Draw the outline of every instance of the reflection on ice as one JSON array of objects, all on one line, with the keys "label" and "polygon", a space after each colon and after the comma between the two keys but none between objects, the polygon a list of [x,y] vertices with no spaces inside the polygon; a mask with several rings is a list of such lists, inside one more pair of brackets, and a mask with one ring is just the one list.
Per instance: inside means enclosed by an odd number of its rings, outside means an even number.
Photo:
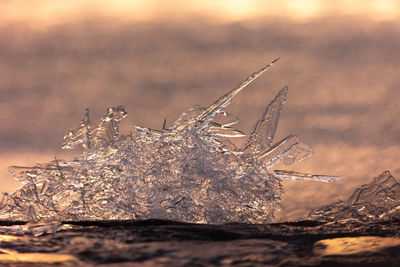
[{"label": "reflection on ice", "polygon": [[281,179],[310,179],[320,181],[332,181],[338,177],[305,174],[281,170],[270,173],[268,169],[281,161],[287,165],[300,161],[312,155],[312,149],[298,139],[295,135],[291,135],[274,144],[273,140],[277,127],[281,110],[286,100],[288,88],[284,87],[267,107],[260,119],[256,123],[244,148],[238,148],[228,140],[221,140],[220,137],[228,138],[243,137],[244,133],[232,127],[239,121],[236,117],[224,110],[230,103],[233,97],[273,65],[277,59],[249,77],[235,88],[219,98],[207,108],[196,106],[183,113],[169,128],[165,122],[161,130],[137,127],[128,135],[119,135],[119,123],[128,115],[122,106],[107,109],[107,113],[97,125],[90,120],[88,108],[79,126],[66,134],[63,148],[71,149],[81,145],[84,149],[84,154],[68,161],[56,159],[48,164],[39,164],[34,167],[10,167],[10,173],[24,185],[11,194],[6,194],[0,204],[1,212],[0,219],[6,220],[34,221],[38,220],[55,221],[148,219],[154,218],[196,223],[208,223],[217,224],[234,222],[249,223],[265,223],[271,221],[273,214],[282,194]]},{"label": "reflection on ice", "polygon": [[314,244],[313,253],[317,255],[323,256],[334,255],[348,255],[370,253],[378,252],[386,248],[400,246],[400,238],[392,237],[363,236],[359,237],[353,237],[337,238],[320,240]]},{"label": "reflection on ice", "polygon": [[70,255],[59,254],[51,253],[20,253],[12,250],[0,249],[0,262],[4,264],[9,263],[13,263],[13,262],[21,264],[22,263],[46,263],[48,264],[55,263],[59,264],[64,263],[68,263],[79,262],[76,258]]},{"label": "reflection on ice", "polygon": [[8,242],[13,241],[18,239],[18,237],[17,236],[7,235],[0,235],[0,242]]}]

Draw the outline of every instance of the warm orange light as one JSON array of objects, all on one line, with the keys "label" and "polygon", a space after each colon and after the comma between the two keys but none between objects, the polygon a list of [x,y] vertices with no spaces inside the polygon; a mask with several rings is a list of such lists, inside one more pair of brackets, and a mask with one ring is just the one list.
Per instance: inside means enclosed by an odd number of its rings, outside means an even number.
[{"label": "warm orange light", "polygon": [[353,237],[337,238],[321,240],[316,243],[313,250],[314,254],[323,256],[334,255],[348,255],[360,253],[369,253],[378,252],[386,248],[400,246],[400,238],[387,237],[363,236],[361,237]]},{"label": "warm orange light", "polygon": [[11,250],[1,249],[0,260],[1,262],[5,262],[12,263],[12,262],[25,263],[66,263],[79,262],[76,258],[70,255],[65,254],[45,253],[20,253]]},{"label": "warm orange light", "polygon": [[166,1],[156,0],[99,0],[95,1],[85,0],[76,1],[66,0],[20,0],[16,1],[0,1],[0,23],[29,21],[44,24],[52,24],[95,15],[116,17],[121,19],[136,20],[169,19],[190,17],[195,14],[225,21],[251,19],[266,16],[282,16],[294,19],[306,19],[328,15],[342,14],[349,15],[363,15],[377,19],[395,19],[400,17],[400,2],[396,0],[372,0],[368,1],[358,0],[337,0],[333,5],[331,1],[313,0],[283,0],[279,1],[269,0],[206,0],[202,1],[190,0],[183,1],[175,0]]},{"label": "warm orange light", "polygon": [[315,0],[306,0],[308,1],[300,0],[287,0],[286,3],[286,7],[291,16],[301,18],[308,18],[317,16],[320,11],[321,13],[321,8],[322,4],[321,1]]}]

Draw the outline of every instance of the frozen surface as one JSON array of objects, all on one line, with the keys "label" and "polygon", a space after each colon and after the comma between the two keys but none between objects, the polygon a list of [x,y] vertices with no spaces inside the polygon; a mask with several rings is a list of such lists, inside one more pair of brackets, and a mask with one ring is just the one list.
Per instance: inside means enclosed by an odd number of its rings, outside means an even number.
[{"label": "frozen surface", "polygon": [[224,110],[230,103],[232,98],[275,63],[277,58],[206,108],[197,106],[186,111],[168,128],[165,120],[161,130],[137,127],[128,135],[119,135],[119,123],[128,115],[122,106],[110,108],[98,124],[91,122],[88,108],[78,128],[69,131],[64,138],[63,148],[71,149],[81,145],[84,150],[83,154],[71,160],[56,159],[49,163],[37,165],[33,167],[10,167],[10,174],[24,185],[10,194],[5,194],[0,204],[1,210],[0,220],[38,221],[122,220],[156,218],[195,223],[208,223],[217,224],[234,222],[249,223],[263,223],[270,222],[282,194],[281,179],[310,179],[324,181],[336,180],[333,176],[310,175],[296,172],[280,171],[271,172],[268,170],[282,160],[286,164],[293,164],[313,154],[312,149],[303,143],[293,134],[274,144],[273,139],[277,126],[281,109],[286,100],[288,88],[284,87],[267,107],[260,120],[257,121],[247,143],[243,149],[237,147],[226,138],[244,137],[244,133],[232,127],[239,119]]},{"label": "frozen surface", "polygon": [[[48,231],[41,235],[44,231],[40,225],[24,225],[2,226],[0,221],[0,266],[7,266],[118,266],[290,266],[371,266],[398,267],[400,259],[400,221],[370,222],[366,223],[355,221],[341,221],[334,223],[325,223],[310,221],[258,225],[244,224],[203,225],[154,220],[145,221],[79,222],[61,227],[56,232]],[[20,233],[22,228],[27,229],[31,232]]]},{"label": "frozen surface", "polygon": [[366,184],[356,189],[346,202],[342,201],[339,201],[333,204],[316,209],[311,212],[310,218],[322,221],[336,221],[342,219],[353,219],[363,221],[388,220],[395,219],[400,219],[400,185],[390,173],[389,171],[385,171],[373,180],[370,184]]}]

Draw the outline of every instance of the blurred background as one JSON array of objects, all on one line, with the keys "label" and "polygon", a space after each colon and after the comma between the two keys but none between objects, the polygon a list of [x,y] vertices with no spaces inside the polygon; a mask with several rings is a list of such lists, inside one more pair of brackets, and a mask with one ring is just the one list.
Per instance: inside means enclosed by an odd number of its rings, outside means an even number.
[{"label": "blurred background", "polygon": [[[396,178],[400,178],[400,51],[400,1],[394,0],[307,0],[246,0],[167,1],[101,0],[2,0],[0,7],[0,192],[10,192],[20,185],[6,173],[9,165],[30,166],[60,158],[70,158],[77,152],[61,150],[60,146],[66,131],[78,125],[86,107],[90,108],[92,120],[99,119],[108,107],[124,105],[129,115],[122,125],[122,132],[127,134],[134,125],[160,129],[166,117],[168,126],[185,110],[196,104],[206,106],[238,84],[250,74],[277,57],[282,59],[275,66],[235,98],[228,110],[241,119],[238,128],[247,133],[279,90],[285,85],[289,85],[289,97],[281,116],[276,141],[294,132],[316,151],[313,157],[291,166],[277,166],[285,169],[320,174],[343,176],[346,180],[332,184],[304,181],[284,181],[285,194],[282,200],[282,209],[276,215],[276,221],[304,219],[311,209],[347,197],[357,187],[368,182],[385,170],[389,170]],[[246,140],[238,140],[237,145],[243,144]]]}]

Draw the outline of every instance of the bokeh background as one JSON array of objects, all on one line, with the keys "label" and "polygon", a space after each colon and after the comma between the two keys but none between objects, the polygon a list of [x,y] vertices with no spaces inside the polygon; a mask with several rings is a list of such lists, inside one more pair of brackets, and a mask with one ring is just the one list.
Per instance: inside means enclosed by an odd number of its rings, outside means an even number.
[{"label": "bokeh background", "polygon": [[[283,0],[279,1],[255,0],[156,1],[90,0],[2,0],[0,7],[0,192],[10,192],[20,185],[7,174],[7,165],[29,166],[59,158],[73,157],[74,152],[60,150],[64,132],[78,125],[86,106],[90,108],[92,119],[103,117],[106,107],[124,105],[129,114],[121,129],[125,134],[135,125],[160,129],[165,117],[169,125],[185,110],[196,104],[206,106],[271,60],[281,56],[280,62],[235,98],[228,109],[242,120],[237,127],[247,133],[282,86],[289,85],[289,97],[281,117],[276,139],[295,133],[315,150],[315,156],[292,166],[277,167],[310,173],[343,176],[346,180],[332,184],[304,181],[284,183],[286,193],[282,201],[282,209],[276,215],[277,221],[305,218],[311,209],[347,197],[357,186],[369,182],[384,170],[390,170],[395,177],[400,178],[400,2],[396,0],[308,0]],[[237,140],[239,146],[245,140]]]}]

